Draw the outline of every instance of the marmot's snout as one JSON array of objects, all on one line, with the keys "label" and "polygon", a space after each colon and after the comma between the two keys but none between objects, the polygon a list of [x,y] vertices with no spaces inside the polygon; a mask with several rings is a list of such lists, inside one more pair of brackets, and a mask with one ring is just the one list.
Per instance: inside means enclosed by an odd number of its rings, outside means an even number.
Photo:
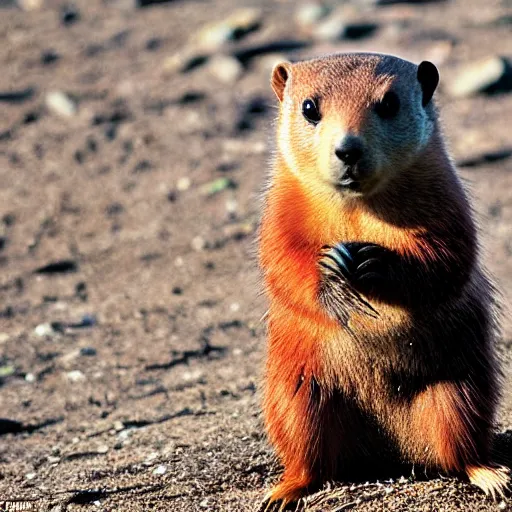
[{"label": "marmot's snout", "polygon": [[342,140],[335,148],[335,154],[342,164],[338,182],[341,187],[356,191],[361,189],[361,182],[368,178],[371,173],[370,168],[365,161],[365,149],[363,141],[359,137],[352,135],[347,135]]}]

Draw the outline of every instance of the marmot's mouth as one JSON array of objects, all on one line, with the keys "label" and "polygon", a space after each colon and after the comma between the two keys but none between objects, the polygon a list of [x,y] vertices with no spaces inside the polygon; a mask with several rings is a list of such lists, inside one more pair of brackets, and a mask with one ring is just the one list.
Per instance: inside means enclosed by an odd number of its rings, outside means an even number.
[{"label": "marmot's mouth", "polygon": [[345,189],[356,191],[360,191],[361,189],[361,182],[357,181],[350,177],[346,177],[339,182],[339,187]]},{"label": "marmot's mouth", "polygon": [[361,178],[363,178],[365,174],[365,169],[358,165],[354,165],[350,166],[347,166],[338,182],[338,187],[348,190],[357,191],[361,191]]}]

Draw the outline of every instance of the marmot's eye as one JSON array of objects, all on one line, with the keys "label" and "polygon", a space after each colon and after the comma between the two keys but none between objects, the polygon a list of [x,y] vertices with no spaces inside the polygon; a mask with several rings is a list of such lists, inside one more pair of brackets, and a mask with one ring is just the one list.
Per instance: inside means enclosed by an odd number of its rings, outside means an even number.
[{"label": "marmot's eye", "polygon": [[310,99],[306,99],[302,105],[302,111],[303,115],[307,121],[315,125],[319,123],[321,119],[321,116],[317,106],[314,100]]},{"label": "marmot's eye", "polygon": [[396,93],[392,91],[388,91],[380,102],[375,105],[375,110],[379,117],[384,119],[388,119],[392,118],[396,116],[400,108],[400,102],[399,98]]}]

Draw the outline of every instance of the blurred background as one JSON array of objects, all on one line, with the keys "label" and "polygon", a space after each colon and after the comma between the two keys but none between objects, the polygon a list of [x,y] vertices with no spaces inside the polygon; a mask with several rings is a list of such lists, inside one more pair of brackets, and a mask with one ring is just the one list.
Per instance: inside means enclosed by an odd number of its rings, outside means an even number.
[{"label": "blurred background", "polygon": [[[257,402],[266,335],[261,318],[265,310],[256,262],[256,236],[262,192],[271,159],[277,103],[269,86],[270,71],[276,62],[341,51],[376,51],[396,54],[412,61],[431,60],[440,68],[441,83],[437,96],[452,153],[472,193],[482,231],[483,253],[509,308],[512,294],[512,2],[508,0],[383,1],[367,0],[313,2],[224,0],[98,0],[67,2],[52,0],[0,0],[0,427],[0,499],[34,499],[38,510],[253,510],[280,470],[265,440]],[[475,490],[454,480],[415,483],[391,482],[341,488],[335,506],[364,510],[498,510]],[[500,350],[507,359],[512,339],[510,314],[506,312]],[[506,392],[499,429],[512,429],[512,401]],[[332,510],[324,502],[310,505],[310,510]]]}]

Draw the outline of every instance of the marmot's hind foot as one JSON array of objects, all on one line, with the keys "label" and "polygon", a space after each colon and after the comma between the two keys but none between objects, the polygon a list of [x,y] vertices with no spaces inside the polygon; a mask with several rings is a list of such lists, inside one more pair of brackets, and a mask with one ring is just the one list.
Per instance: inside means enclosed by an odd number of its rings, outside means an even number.
[{"label": "marmot's hind foot", "polygon": [[303,480],[291,479],[284,480],[276,486],[266,495],[262,504],[258,511],[259,512],[281,512],[287,510],[299,510],[299,501],[308,494],[308,485]]},{"label": "marmot's hind foot", "polygon": [[510,477],[510,469],[504,466],[472,466],[465,469],[471,483],[477,486],[484,491],[487,496],[491,495],[494,501],[496,501],[497,497],[505,497],[505,493],[509,491]]}]

